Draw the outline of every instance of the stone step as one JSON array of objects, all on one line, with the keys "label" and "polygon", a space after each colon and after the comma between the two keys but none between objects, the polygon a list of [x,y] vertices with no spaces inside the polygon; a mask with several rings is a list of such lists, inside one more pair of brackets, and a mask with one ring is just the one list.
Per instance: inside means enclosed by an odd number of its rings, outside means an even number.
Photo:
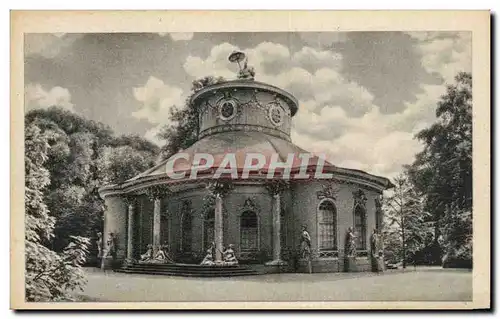
[{"label": "stone step", "polygon": [[116,272],[135,274],[161,275],[168,276],[173,276],[196,277],[224,277],[243,276],[258,275],[258,273],[254,271],[242,271],[234,272],[212,273],[206,273],[188,272],[156,271],[140,269],[120,269]]},{"label": "stone step", "polygon": [[228,266],[205,266],[184,264],[186,265],[178,264],[138,264],[127,265],[117,270],[117,272],[128,273],[153,274],[175,276],[202,277],[225,277],[238,276],[255,275],[259,274],[258,272],[238,265]]},{"label": "stone step", "polygon": [[167,270],[176,271],[178,270],[183,271],[206,272],[219,272],[232,271],[245,270],[248,268],[240,267],[201,267],[197,268],[193,267],[166,266],[152,266],[138,265],[135,265],[131,266],[126,266],[127,268],[134,269],[140,269],[163,270]]},{"label": "stone step", "polygon": [[144,264],[136,263],[138,264],[129,265],[129,267],[144,267],[153,268],[172,269],[176,268],[187,269],[194,269],[198,270],[211,269],[247,269],[242,266],[238,265],[218,266],[205,266],[189,264],[159,264],[161,263],[156,264],[152,263],[153,264]]}]

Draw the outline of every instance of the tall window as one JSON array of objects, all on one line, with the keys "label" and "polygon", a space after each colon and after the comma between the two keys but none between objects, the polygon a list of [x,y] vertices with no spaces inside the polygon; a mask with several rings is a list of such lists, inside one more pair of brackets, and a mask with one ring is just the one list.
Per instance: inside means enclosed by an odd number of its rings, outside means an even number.
[{"label": "tall window", "polygon": [[185,212],[182,217],[182,250],[185,252],[191,252],[192,244],[192,217],[190,213]]},{"label": "tall window", "polygon": [[337,236],[336,213],[336,209],[332,201],[326,200],[321,203],[318,210],[319,228],[319,250],[337,250]]},{"label": "tall window", "polygon": [[205,214],[204,224],[203,231],[204,229],[203,239],[204,249],[206,249],[209,247],[210,243],[214,241],[214,234],[215,216],[215,212],[216,211],[212,210]]},{"label": "tall window", "polygon": [[362,250],[366,250],[366,218],[364,209],[360,206],[356,206],[354,215],[355,221],[355,230],[357,238],[356,237],[357,245],[357,249]]},{"label": "tall window", "polygon": [[242,251],[247,250],[258,250],[258,221],[257,214],[252,211],[246,211],[241,215],[240,222],[240,248]]},{"label": "tall window", "polygon": [[280,213],[280,243],[282,251],[283,251],[286,246],[286,236],[287,232],[286,225],[287,227],[286,219],[285,210],[282,209]]}]

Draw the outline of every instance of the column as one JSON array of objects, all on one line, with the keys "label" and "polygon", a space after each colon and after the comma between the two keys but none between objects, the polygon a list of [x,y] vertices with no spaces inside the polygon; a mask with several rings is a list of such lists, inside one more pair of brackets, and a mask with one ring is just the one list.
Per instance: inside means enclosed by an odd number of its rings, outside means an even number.
[{"label": "column", "polygon": [[134,223],[134,205],[133,203],[129,203],[128,208],[128,219],[127,240],[127,259],[128,261],[132,261],[134,257],[133,244]]},{"label": "column", "polygon": [[280,195],[276,193],[273,197],[273,208],[274,208],[272,217],[273,221],[273,260],[281,260],[281,232],[280,209],[281,211],[280,204]]},{"label": "column", "polygon": [[159,247],[161,243],[161,237],[160,239],[161,233],[161,199],[159,198],[155,198],[154,201],[153,223],[153,238],[152,242],[154,251],[155,253]]},{"label": "column", "polygon": [[273,209],[272,215],[273,227],[273,261],[266,263],[269,265],[282,265],[286,263],[281,260],[281,219],[280,221],[281,206],[280,193],[274,193],[273,196],[273,201],[272,205]]},{"label": "column", "polygon": [[222,254],[223,236],[223,223],[222,204],[222,200],[221,195],[217,194],[216,196],[215,203],[214,237],[216,251],[215,262],[218,263],[222,262],[223,258]]}]

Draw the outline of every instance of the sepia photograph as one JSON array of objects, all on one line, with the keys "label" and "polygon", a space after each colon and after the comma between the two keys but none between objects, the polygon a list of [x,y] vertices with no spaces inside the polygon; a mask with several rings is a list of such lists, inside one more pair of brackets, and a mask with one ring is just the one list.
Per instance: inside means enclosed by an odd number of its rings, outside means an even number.
[{"label": "sepia photograph", "polygon": [[[110,13],[87,15],[67,12],[51,13],[19,12],[12,13],[14,69],[12,116],[13,144],[13,184],[13,228],[12,265],[12,294],[18,292],[11,308],[72,308],[87,309],[135,307],[237,309],[242,307],[269,308],[381,308],[473,308],[476,303],[489,308],[489,217],[489,11],[477,11],[460,14],[400,13],[409,15],[407,26],[389,12],[329,13],[296,15],[274,12],[239,15],[229,12],[204,16],[185,12],[137,14],[116,13],[138,23],[125,25]],[[328,21],[332,27],[305,28],[305,22]],[[53,23],[37,29],[37,19]],[[267,26],[274,13],[277,27]],[[219,21],[206,28],[217,16]]]}]

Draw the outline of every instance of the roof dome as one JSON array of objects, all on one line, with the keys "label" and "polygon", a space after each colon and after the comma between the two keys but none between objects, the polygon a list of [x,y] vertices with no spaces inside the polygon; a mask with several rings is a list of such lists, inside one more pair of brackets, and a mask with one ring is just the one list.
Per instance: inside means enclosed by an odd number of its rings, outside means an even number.
[{"label": "roof dome", "polygon": [[[214,178],[214,172],[220,167],[225,168],[228,153],[233,157],[231,168],[240,172],[249,166],[248,154],[256,154],[265,159],[265,164],[250,175],[253,179],[264,178],[273,159],[287,163],[286,168],[291,173],[303,172],[321,167],[322,173],[333,173],[334,178],[358,182],[380,190],[391,186],[387,179],[369,174],[358,170],[344,169],[335,166],[293,144],[290,137],[291,121],[298,109],[298,102],[291,94],[277,87],[249,79],[240,79],[208,86],[195,93],[190,100],[192,106],[198,108],[199,118],[198,140],[190,147],[174,155],[152,168],[119,185],[110,185],[101,189],[101,194],[112,192],[120,193],[138,190],[157,184],[195,183],[205,178]],[[209,169],[200,170],[200,158],[195,158],[207,153],[214,160]],[[184,178],[172,179],[170,173],[184,173]],[[273,178],[280,179],[279,168]],[[232,179],[241,179],[240,175],[236,178],[232,175],[227,176]],[[192,177],[193,170],[197,170],[194,181]],[[308,157],[306,162],[302,159]]]}]

